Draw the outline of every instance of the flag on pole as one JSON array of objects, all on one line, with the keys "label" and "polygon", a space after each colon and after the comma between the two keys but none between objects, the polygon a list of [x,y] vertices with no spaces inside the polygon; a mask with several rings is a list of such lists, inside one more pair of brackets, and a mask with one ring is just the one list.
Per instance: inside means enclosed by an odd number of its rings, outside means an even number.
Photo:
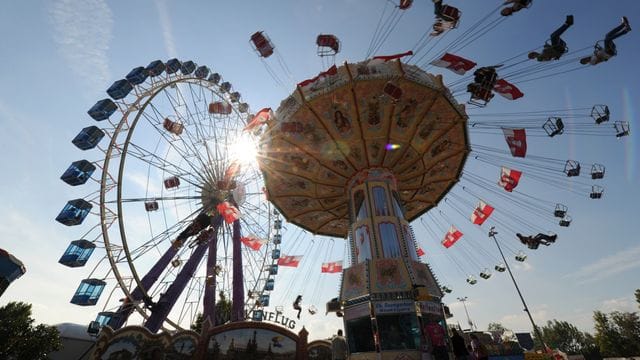
[{"label": "flag on pole", "polygon": [[493,207],[489,205],[482,201],[479,201],[471,216],[472,223],[478,225],[482,225],[488,218],[492,213],[494,209]]},{"label": "flag on pole", "polygon": [[443,238],[442,244],[445,248],[449,248],[463,236],[463,233],[461,232],[456,228],[452,225],[449,230],[445,235],[444,240]]},{"label": "flag on pole", "polygon": [[475,67],[476,63],[472,61],[450,53],[446,53],[439,59],[435,60],[430,63],[433,65],[439,67],[447,68],[448,69],[459,75],[464,75],[468,71]]},{"label": "flag on pole", "polygon": [[303,256],[302,255],[298,256],[290,256],[284,255],[279,258],[277,263],[281,266],[296,267],[298,267],[299,263],[301,260]]},{"label": "flag on pole", "polygon": [[524,128],[518,129],[502,128],[505,139],[509,147],[511,153],[513,157],[525,157],[527,149],[526,132]]},{"label": "flag on pole", "polygon": [[501,175],[499,180],[498,185],[504,188],[508,192],[512,192],[514,188],[518,185],[522,172],[504,167],[501,167]]},{"label": "flag on pole", "polygon": [[494,90],[500,95],[510,100],[515,100],[524,96],[524,94],[514,85],[510,83],[503,79],[498,79],[494,85]]},{"label": "flag on pole", "polygon": [[261,246],[266,243],[266,240],[256,237],[258,236],[252,235],[248,235],[250,236],[242,237],[240,238],[241,242],[245,245],[253,250],[257,251],[260,250]]},{"label": "flag on pole", "polygon": [[324,273],[338,273],[342,272],[343,268],[343,262],[341,261],[333,261],[335,262],[331,262],[323,263],[321,266],[321,272]]}]

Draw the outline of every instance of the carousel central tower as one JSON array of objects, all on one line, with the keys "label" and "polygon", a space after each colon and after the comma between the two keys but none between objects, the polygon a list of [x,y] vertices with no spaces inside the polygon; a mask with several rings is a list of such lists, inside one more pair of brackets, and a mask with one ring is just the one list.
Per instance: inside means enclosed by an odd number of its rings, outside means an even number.
[{"label": "carousel central tower", "polygon": [[315,234],[346,238],[350,245],[350,263],[345,265],[339,297],[352,359],[372,358],[381,353],[383,358],[394,358],[401,353],[417,360],[429,347],[427,332],[428,325],[444,321],[441,303],[442,293],[428,265],[419,260],[417,244],[409,223],[437,205],[459,179],[469,150],[465,106],[457,104],[439,76],[434,76],[413,65],[375,59],[369,61],[332,68],[315,78],[300,83],[296,91],[283,102],[263,131],[259,160],[265,179],[268,198],[289,221]]}]

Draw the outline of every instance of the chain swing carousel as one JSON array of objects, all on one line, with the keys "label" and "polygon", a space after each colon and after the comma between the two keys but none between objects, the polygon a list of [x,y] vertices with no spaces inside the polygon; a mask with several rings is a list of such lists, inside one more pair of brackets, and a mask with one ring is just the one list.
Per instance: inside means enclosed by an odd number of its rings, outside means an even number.
[{"label": "chain swing carousel", "polygon": [[351,266],[344,270],[339,298],[352,357],[366,358],[379,351],[386,358],[394,358],[402,353],[418,359],[427,348],[427,332],[430,324],[444,321],[441,300],[443,295],[428,265],[419,262],[417,245],[409,223],[436,205],[459,179],[469,150],[464,106],[455,101],[441,79],[391,57],[331,68],[317,77],[298,84],[297,91],[283,101],[276,114],[277,121],[267,121],[258,158],[264,174],[269,199],[289,221],[315,234],[349,238]]}]

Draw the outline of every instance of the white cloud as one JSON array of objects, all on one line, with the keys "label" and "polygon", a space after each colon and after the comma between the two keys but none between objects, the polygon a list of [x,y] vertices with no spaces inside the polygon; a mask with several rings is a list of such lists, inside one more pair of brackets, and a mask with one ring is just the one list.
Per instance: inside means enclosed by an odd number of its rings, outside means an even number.
[{"label": "white cloud", "polygon": [[578,284],[584,284],[599,281],[635,268],[640,267],[640,245],[635,246],[600,259],[590,264],[584,266],[572,273],[565,275],[566,278],[577,281]]},{"label": "white cloud", "polygon": [[525,261],[525,262],[518,263],[514,265],[514,268],[519,271],[524,271],[528,272],[533,270],[534,268],[531,264]]},{"label": "white cloud", "polygon": [[635,300],[630,297],[624,297],[620,298],[609,299],[602,301],[600,308],[602,311],[607,312],[619,311],[624,312],[632,312],[637,311]]},{"label": "white cloud", "polygon": [[166,50],[170,58],[177,57],[177,53],[175,43],[173,36],[172,25],[167,7],[166,0],[158,0],[155,2],[158,13],[161,27]]},{"label": "white cloud", "polygon": [[[500,318],[498,322],[502,324],[507,328],[514,330],[515,332],[526,331],[532,331],[532,326],[528,316],[523,310],[520,314],[512,314],[506,315]],[[539,309],[530,312],[537,326],[541,326],[545,324],[550,318],[548,310],[548,305],[542,304],[536,307]]]},{"label": "white cloud", "polygon": [[113,14],[106,2],[102,0],[59,0],[53,6],[50,13],[54,30],[54,39],[62,56],[67,62],[73,72],[89,85],[93,89],[102,89],[110,78],[107,58],[107,54],[112,36],[113,22]]}]

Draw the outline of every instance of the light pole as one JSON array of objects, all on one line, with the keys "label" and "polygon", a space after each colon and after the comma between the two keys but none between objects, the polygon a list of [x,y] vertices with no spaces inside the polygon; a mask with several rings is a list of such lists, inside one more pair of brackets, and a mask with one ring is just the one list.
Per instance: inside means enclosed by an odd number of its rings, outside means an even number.
[{"label": "light pole", "polygon": [[473,322],[471,321],[466,305],[465,301],[466,302],[468,298],[466,296],[464,297],[459,297],[456,299],[462,302],[467,318],[468,322],[468,323],[472,331],[473,329],[474,331],[474,327],[477,331],[477,328]]},{"label": "light pole", "polygon": [[494,227],[491,227],[488,236],[493,239],[503,259],[505,265],[507,269],[515,287],[524,307],[524,310],[527,314],[533,327],[535,333],[542,343],[543,349],[546,348],[546,345],[539,330],[534,321],[521,292],[513,275],[509,265],[495,236],[497,232]]}]

